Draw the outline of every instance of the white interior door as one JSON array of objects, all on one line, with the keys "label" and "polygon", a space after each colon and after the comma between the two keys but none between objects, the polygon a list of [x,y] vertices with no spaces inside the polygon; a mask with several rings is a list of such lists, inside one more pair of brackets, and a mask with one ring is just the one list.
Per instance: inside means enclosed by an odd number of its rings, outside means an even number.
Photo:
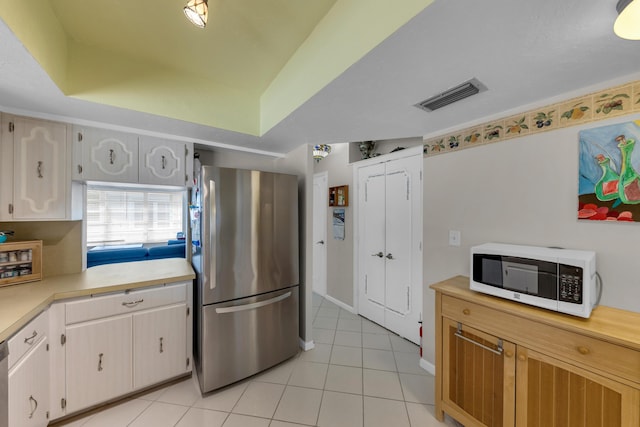
[{"label": "white interior door", "polygon": [[359,313],[377,323],[384,325],[385,293],[385,208],[386,201],[385,193],[385,164],[373,165],[359,169],[359,192],[358,196],[359,208],[359,281]]},{"label": "white interior door", "polygon": [[421,253],[422,227],[422,212],[421,157],[409,157],[387,163],[386,174],[386,252],[385,327],[414,342],[419,343],[419,324],[422,301],[422,257]]},{"label": "white interior door", "polygon": [[326,296],[327,290],[327,232],[328,186],[328,176],[327,172],[323,172],[314,175],[313,188],[313,281],[312,288],[314,292],[322,296]]}]

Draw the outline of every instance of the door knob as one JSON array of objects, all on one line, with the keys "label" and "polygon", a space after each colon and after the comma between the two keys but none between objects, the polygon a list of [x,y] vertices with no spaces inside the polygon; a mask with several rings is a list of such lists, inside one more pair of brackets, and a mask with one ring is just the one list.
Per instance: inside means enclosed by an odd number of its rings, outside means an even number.
[{"label": "door knob", "polygon": [[390,260],[394,259],[391,253],[388,253],[386,256],[386,258]]},{"label": "door knob", "polygon": [[379,252],[375,254],[370,255],[372,256],[376,256],[380,258],[381,258],[385,255],[381,252]]},{"label": "door knob", "polygon": [[315,243],[320,244],[324,245],[323,244],[325,243],[324,240],[321,240]]}]

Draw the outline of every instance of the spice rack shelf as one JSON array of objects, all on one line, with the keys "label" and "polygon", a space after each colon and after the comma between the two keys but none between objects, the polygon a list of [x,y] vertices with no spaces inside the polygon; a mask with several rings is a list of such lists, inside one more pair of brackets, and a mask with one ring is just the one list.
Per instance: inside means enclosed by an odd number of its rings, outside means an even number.
[{"label": "spice rack shelf", "polygon": [[341,185],[343,186],[329,187],[329,207],[344,207],[349,206],[349,191],[348,185]]},{"label": "spice rack shelf", "polygon": [[0,286],[4,286],[28,282],[37,281],[42,279],[42,241],[23,241],[21,242],[16,242],[0,244]]}]

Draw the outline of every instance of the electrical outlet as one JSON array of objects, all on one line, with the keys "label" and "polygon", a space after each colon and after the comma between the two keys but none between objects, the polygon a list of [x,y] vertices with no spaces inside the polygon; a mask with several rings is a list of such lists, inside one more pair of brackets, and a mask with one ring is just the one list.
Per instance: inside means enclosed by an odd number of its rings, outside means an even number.
[{"label": "electrical outlet", "polygon": [[460,246],[461,240],[461,235],[460,231],[456,230],[450,230],[449,233],[449,245],[452,246]]}]

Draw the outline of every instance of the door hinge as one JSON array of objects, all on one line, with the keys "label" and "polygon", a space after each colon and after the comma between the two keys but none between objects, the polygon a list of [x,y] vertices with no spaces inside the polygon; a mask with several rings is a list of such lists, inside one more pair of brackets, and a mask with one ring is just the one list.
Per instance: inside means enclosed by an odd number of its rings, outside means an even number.
[{"label": "door hinge", "polygon": [[65,398],[62,398],[61,401],[61,408],[64,409],[66,408],[67,404],[67,402]]},{"label": "door hinge", "polygon": [[9,132],[14,132],[14,124],[13,122],[9,122]]},{"label": "door hinge", "polygon": [[83,134],[80,132],[77,133],[77,138],[78,142],[82,142],[83,140]]},{"label": "door hinge", "polygon": [[14,209],[13,204],[9,204],[8,206],[8,210],[9,214],[13,214]]},{"label": "door hinge", "polygon": [[61,345],[65,345],[66,343],[66,336],[65,334],[61,334],[60,340],[61,344]]},{"label": "door hinge", "polygon": [[186,368],[188,369],[190,365],[190,360],[188,357],[186,360]]}]

